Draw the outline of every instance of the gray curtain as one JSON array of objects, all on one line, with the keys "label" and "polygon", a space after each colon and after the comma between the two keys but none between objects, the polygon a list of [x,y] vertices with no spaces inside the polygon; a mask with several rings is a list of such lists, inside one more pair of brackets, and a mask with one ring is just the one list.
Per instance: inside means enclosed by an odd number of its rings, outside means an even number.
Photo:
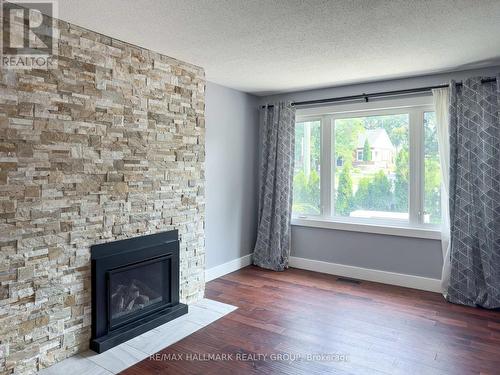
[{"label": "gray curtain", "polygon": [[450,116],[450,226],[451,246],[450,255],[451,273],[447,297],[449,301],[471,306],[481,306],[487,308],[500,308],[500,123],[499,119],[500,103],[500,74],[494,83],[481,83],[481,78],[475,78],[464,81],[461,87],[452,82],[451,87]]},{"label": "gray curtain", "polygon": [[289,104],[277,103],[272,106],[261,107],[260,128],[260,164],[259,203],[257,237],[253,255],[253,263],[258,266],[272,270],[281,271],[288,267],[288,263],[290,251],[292,190],[294,159],[294,147],[295,109]]}]

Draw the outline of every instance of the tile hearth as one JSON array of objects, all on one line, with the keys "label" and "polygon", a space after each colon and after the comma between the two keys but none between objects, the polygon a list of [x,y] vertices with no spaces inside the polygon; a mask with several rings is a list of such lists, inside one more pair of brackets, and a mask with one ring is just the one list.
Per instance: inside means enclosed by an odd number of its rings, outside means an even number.
[{"label": "tile hearth", "polygon": [[76,373],[84,375],[106,375],[115,374],[127,368],[202,328],[235,310],[237,307],[208,299],[204,299],[189,306],[189,313],[132,339],[101,354],[89,351],[71,357],[51,367],[41,370],[38,374],[45,375],[65,375],[71,373]]}]

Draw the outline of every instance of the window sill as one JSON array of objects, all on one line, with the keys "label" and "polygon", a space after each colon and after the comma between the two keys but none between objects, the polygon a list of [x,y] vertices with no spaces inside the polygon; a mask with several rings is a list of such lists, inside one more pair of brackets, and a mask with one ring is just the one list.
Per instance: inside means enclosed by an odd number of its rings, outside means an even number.
[{"label": "window sill", "polygon": [[334,219],[318,218],[310,217],[304,218],[294,217],[291,222],[292,226],[297,226],[330,229],[368,233],[407,237],[427,239],[440,240],[441,238],[441,233],[439,229],[435,227],[427,228],[423,227],[407,226],[403,224],[397,224],[393,225],[389,224],[379,224],[339,221]]}]

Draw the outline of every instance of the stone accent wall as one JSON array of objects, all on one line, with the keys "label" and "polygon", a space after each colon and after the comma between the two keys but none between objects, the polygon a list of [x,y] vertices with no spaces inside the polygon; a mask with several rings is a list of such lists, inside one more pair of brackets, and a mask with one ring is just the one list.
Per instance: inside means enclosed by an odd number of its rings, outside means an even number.
[{"label": "stone accent wall", "polygon": [[181,238],[181,300],[189,303],[202,297],[204,290],[204,95],[205,87],[204,72],[201,68],[59,21],[58,70],[2,70],[0,77],[0,374],[32,372],[88,348],[90,333],[90,245],[178,228]]}]

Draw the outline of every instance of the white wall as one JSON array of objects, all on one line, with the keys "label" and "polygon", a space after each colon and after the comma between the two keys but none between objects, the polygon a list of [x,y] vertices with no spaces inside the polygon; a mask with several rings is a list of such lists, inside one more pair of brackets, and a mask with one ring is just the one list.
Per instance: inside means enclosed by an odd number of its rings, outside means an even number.
[{"label": "white wall", "polygon": [[[292,255],[297,257],[372,269],[425,277],[439,279],[441,275],[442,257],[440,241],[435,240],[401,237],[393,236],[294,226],[292,230]],[[450,79],[461,80],[473,76],[495,76],[500,70],[500,66],[476,70],[472,70],[379,82],[289,93],[260,98],[260,104],[269,103],[280,100],[295,101],[301,101],[384,91],[430,86],[448,83]]]},{"label": "white wall", "polygon": [[257,191],[258,179],[257,175],[258,119],[258,99],[254,96],[208,82],[206,92],[206,220],[205,224],[206,248],[206,268],[209,269],[251,253],[255,242],[257,216]]}]

